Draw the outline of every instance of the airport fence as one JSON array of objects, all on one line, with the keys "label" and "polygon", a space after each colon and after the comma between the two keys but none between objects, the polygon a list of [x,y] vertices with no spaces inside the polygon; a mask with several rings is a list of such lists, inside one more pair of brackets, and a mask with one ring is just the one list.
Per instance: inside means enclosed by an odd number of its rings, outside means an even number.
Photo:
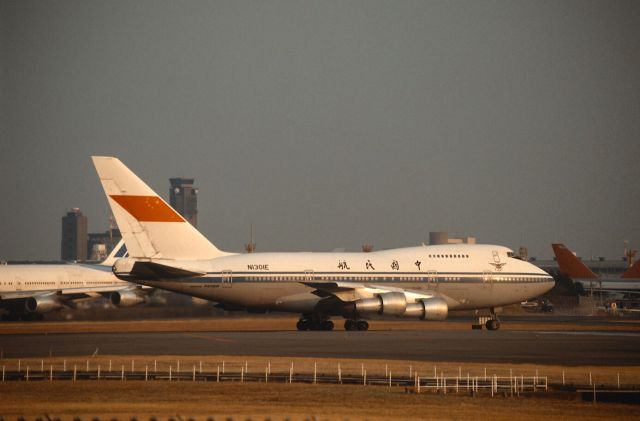
[{"label": "airport fence", "polygon": [[434,376],[421,376],[410,366],[408,372],[396,374],[386,365],[384,374],[375,371],[369,373],[362,363],[358,372],[353,365],[344,367],[340,363],[333,365],[313,363],[312,371],[309,366],[297,367],[293,362],[287,365],[267,363],[261,370],[255,367],[250,371],[248,361],[243,364],[235,362],[217,364],[214,368],[201,362],[187,365],[178,361],[167,366],[165,361],[159,368],[157,360],[151,365],[131,360],[130,365],[119,362],[115,365],[111,359],[107,365],[93,364],[88,359],[81,365],[76,361],[72,363],[65,360],[56,364],[45,364],[44,360],[40,360],[39,364],[29,361],[17,360],[8,365],[2,365],[1,381],[81,381],[94,380],[181,381],[290,383],[327,384],[359,384],[364,386],[377,385],[412,388],[418,392],[431,390],[446,393],[465,391],[474,393],[489,392],[493,395],[501,391],[508,390],[512,393],[546,391],[548,387],[548,378],[543,376],[501,376],[484,374],[479,376],[468,373],[463,377],[461,372],[456,376],[446,376],[442,373],[438,374],[434,367]]},{"label": "airport fence", "polygon": [[[163,357],[159,359],[126,359],[108,356],[96,356],[88,358],[15,359],[0,359],[1,381],[51,381],[58,380],[75,381],[100,380],[245,382],[286,383],[385,385],[389,387],[404,387],[416,392],[461,393],[509,394],[516,396],[521,393],[546,392],[550,387],[557,390],[566,386],[567,390],[578,388],[591,389],[597,382],[591,372],[581,374],[582,381],[577,381],[574,372],[565,380],[565,372],[555,373],[553,383],[547,375],[539,375],[537,368],[524,370],[480,368],[476,365],[464,371],[462,366],[433,365],[428,367],[426,362],[410,363],[397,361],[385,362],[359,362],[351,360],[346,362],[297,360],[287,362],[281,358],[276,361],[264,360],[222,360]],[[620,372],[604,381],[598,372],[598,387],[613,389],[640,389],[634,375],[621,378]]]}]

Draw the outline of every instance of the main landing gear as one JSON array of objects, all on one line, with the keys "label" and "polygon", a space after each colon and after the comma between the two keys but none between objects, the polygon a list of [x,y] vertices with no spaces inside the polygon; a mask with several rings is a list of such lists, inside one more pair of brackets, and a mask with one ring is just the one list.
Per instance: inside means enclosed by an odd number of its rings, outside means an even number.
[{"label": "main landing gear", "polygon": [[361,320],[347,319],[345,322],[344,326],[345,330],[350,331],[364,331],[368,330],[369,326],[368,322],[365,320]]},{"label": "main landing gear", "polygon": [[304,316],[298,321],[296,326],[298,330],[303,331],[313,330],[316,331],[330,331],[334,329],[334,324],[331,320],[305,316]]}]

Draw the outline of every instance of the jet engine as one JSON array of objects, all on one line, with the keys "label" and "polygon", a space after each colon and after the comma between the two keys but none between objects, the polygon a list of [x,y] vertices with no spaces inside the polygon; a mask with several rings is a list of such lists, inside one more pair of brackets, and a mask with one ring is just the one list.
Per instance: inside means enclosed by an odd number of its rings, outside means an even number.
[{"label": "jet engine", "polygon": [[60,309],[63,305],[59,300],[52,296],[34,296],[28,298],[25,302],[25,307],[28,312],[41,314]]},{"label": "jet engine", "polygon": [[426,299],[422,299],[417,302],[407,304],[406,311],[403,315],[405,317],[417,317],[423,320],[445,320],[448,314],[448,306],[445,300],[439,297],[434,297]]},{"label": "jet engine", "polygon": [[145,301],[144,297],[131,290],[113,291],[110,296],[110,300],[113,305],[120,307],[130,307],[144,302]]},{"label": "jet engine", "polygon": [[387,293],[380,294],[372,298],[359,300],[355,301],[355,308],[356,312],[361,314],[374,313],[388,315],[403,315],[407,308],[407,303],[405,294],[400,292],[389,292]]}]

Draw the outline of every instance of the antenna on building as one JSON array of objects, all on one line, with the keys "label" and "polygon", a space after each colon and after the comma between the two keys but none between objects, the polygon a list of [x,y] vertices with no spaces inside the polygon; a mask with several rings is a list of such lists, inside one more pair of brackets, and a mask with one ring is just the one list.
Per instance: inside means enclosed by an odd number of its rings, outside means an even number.
[{"label": "antenna on building", "polygon": [[628,240],[624,240],[624,257],[626,258],[628,267],[631,267],[633,263],[635,257],[637,253],[637,250],[635,250],[629,249],[628,244]]},{"label": "antenna on building", "polygon": [[251,253],[255,252],[256,249],[256,245],[254,241],[253,240],[253,225],[251,222],[250,231],[250,242],[247,244],[245,244],[245,249],[247,253]]}]

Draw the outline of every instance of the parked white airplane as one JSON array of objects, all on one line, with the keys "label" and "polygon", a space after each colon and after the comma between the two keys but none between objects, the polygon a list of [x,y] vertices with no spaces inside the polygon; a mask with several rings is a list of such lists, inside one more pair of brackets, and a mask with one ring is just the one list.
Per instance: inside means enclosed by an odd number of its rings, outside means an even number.
[{"label": "parked white airplane", "polygon": [[219,302],[223,308],[253,311],[283,311],[303,314],[296,327],[301,330],[332,330],[334,325],[329,316],[344,316],[346,330],[368,330],[368,323],[363,318],[374,314],[417,318],[424,320],[441,320],[446,318],[449,310],[490,309],[492,317],[485,326],[492,331],[500,327],[493,308],[514,303],[539,296],[554,287],[554,279],[541,269],[515,257],[511,250],[502,246],[461,244],[413,247],[365,253],[264,253],[236,254],[223,252],[213,245],[120,161],[112,157],[93,157],[93,161],[112,210],[129,252],[129,257],[118,259],[113,268],[115,274],[121,279]]},{"label": "parked white airplane", "polygon": [[560,271],[571,278],[575,282],[582,286],[584,291],[592,291],[612,293],[633,294],[640,294],[640,260],[637,261],[623,273],[619,276],[607,276],[599,275],[595,273],[581,261],[577,257],[576,255],[563,244],[552,244],[552,246]]},{"label": "parked white airplane", "polygon": [[0,308],[5,310],[1,320],[26,320],[41,319],[44,313],[60,309],[64,306],[75,307],[75,300],[95,298],[101,296],[109,297],[113,304],[123,307],[132,306],[145,301],[150,289],[117,279],[111,271],[111,267],[116,259],[126,256],[127,250],[122,240],[101,264],[28,264],[0,265]]}]

